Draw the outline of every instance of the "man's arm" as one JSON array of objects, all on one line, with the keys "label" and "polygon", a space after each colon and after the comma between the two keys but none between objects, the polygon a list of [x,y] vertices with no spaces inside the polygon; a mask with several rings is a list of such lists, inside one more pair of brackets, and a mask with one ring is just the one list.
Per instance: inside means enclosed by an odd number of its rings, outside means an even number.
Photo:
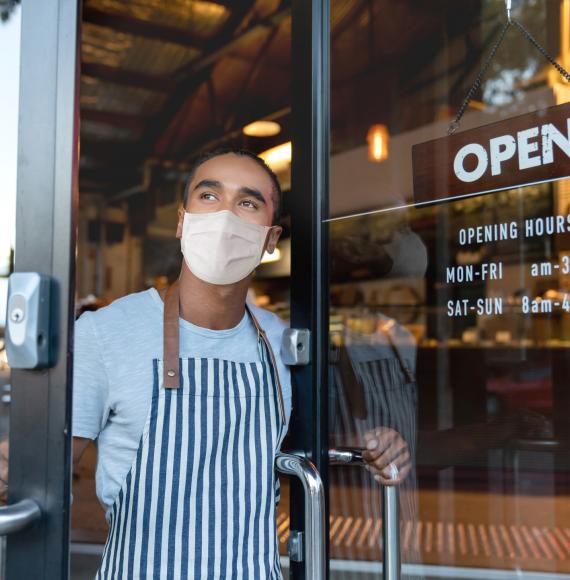
[{"label": "man's arm", "polygon": [[80,460],[87,447],[92,440],[88,438],[80,437],[73,437],[72,448],[73,446],[73,467],[76,467]]}]

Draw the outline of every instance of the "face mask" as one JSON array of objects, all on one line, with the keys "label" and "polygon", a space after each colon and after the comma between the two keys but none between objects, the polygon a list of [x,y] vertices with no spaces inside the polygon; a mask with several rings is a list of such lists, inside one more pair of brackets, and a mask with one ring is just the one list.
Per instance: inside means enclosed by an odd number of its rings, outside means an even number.
[{"label": "face mask", "polygon": [[206,282],[219,285],[225,285],[237,282],[248,276],[260,263],[268,234],[272,227],[257,225],[240,218],[229,210],[207,213],[195,213],[185,212],[181,240],[181,249],[187,266],[194,275]]}]

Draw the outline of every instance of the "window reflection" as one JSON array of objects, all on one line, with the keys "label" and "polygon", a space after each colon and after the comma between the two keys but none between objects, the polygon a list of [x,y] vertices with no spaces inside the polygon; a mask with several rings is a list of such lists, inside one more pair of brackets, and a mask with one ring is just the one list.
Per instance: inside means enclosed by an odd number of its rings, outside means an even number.
[{"label": "window reflection", "polygon": [[[346,319],[347,329],[332,335],[331,361],[330,408],[331,413],[330,428],[331,446],[366,447],[366,433],[379,432],[389,439],[401,438],[401,443],[408,448],[413,466],[415,462],[416,444],[416,410],[417,394],[415,378],[415,341],[413,335],[393,320],[380,314],[373,316]],[[331,472],[331,512],[336,514],[337,521],[352,521],[350,537],[343,541],[344,534],[335,534],[336,526],[332,521],[331,540],[336,547],[342,544],[345,549],[342,557],[351,558],[379,559],[381,551],[380,527],[381,511],[381,488],[370,472],[357,467],[335,467]],[[401,511],[405,524],[411,526],[417,518],[416,474],[413,468],[400,487]],[[417,561],[417,550],[410,544],[409,539],[402,544],[408,560]]]},{"label": "window reflection", "polygon": [[[333,2],[333,20],[351,21],[332,40],[332,144],[329,224],[331,289],[330,447],[363,446],[365,431],[380,426],[397,430],[412,451],[413,469],[401,487],[403,569],[413,577],[442,577],[441,566],[451,567],[452,577],[462,577],[467,567],[472,577],[488,578],[489,570],[569,573],[570,548],[569,477],[568,388],[570,333],[570,273],[565,265],[570,255],[570,233],[547,231],[547,220],[570,214],[570,180],[564,179],[431,206],[414,207],[411,149],[416,144],[444,136],[505,21],[505,3],[501,0],[462,2],[406,2],[388,6],[371,1],[356,16],[357,2]],[[472,129],[570,101],[569,87],[519,32],[511,29],[464,117],[460,130]],[[373,566],[383,560],[377,530],[381,517],[379,486],[367,472],[349,467],[331,470],[331,553],[334,558],[362,560]],[[564,67],[570,68],[570,1],[534,0],[514,3],[514,14]],[[512,223],[522,232],[528,220],[545,228],[533,235],[461,237],[462,233]],[[389,155],[380,162],[370,160],[367,136],[371,126],[384,125],[389,133]]]}]

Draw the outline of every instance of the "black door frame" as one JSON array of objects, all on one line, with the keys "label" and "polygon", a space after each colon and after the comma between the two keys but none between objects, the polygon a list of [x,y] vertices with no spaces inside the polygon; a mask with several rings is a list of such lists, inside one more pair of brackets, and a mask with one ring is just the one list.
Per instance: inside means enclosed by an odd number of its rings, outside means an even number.
[{"label": "black door frame", "polygon": [[38,579],[67,579],[69,575],[69,537],[71,474],[71,411],[72,337],[74,317],[75,259],[75,233],[77,198],[78,152],[78,87],[80,0],[39,0],[22,2],[18,164],[15,268],[16,272],[37,272],[51,276],[55,280],[56,290],[52,305],[52,320],[56,322],[57,364],[49,370],[13,370],[11,378],[9,493],[10,505],[26,498],[34,499],[42,510],[42,518],[31,527],[7,538],[6,575],[7,580]]},{"label": "black door frame", "polygon": [[[330,44],[330,0],[293,0],[292,17],[292,136],[293,147],[290,202],[291,224],[291,327],[296,328],[308,328],[311,332],[311,360],[307,366],[292,367],[293,413],[289,430],[294,449],[303,450],[319,471],[326,491],[325,532],[327,572],[329,577],[328,444],[328,351],[329,307],[327,224],[322,221],[328,217],[329,146]],[[291,481],[290,516],[291,530],[303,530],[303,491],[298,481]],[[291,577],[297,580],[305,578],[303,564],[291,562]]]}]

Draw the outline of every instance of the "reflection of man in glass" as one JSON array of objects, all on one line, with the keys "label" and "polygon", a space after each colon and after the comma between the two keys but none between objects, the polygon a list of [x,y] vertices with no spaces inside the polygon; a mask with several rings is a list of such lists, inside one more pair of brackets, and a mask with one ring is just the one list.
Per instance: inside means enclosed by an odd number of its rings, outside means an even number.
[{"label": "reflection of man in glass", "polygon": [[427,263],[427,252],[420,238],[401,222],[390,228],[386,228],[386,218],[377,218],[364,224],[355,222],[338,236],[333,235],[333,282],[355,281],[359,284],[333,284],[332,299],[337,321],[342,320],[342,325],[335,324],[335,313],[332,318],[330,429],[332,438],[331,447],[365,447],[363,459],[387,465],[382,476],[354,467],[331,468],[331,515],[352,519],[349,533],[343,533],[342,523],[334,530],[335,520],[331,524],[333,557],[381,561],[381,484],[390,483],[389,475],[397,475],[403,524],[401,543],[403,562],[419,562],[419,553],[413,540],[413,529],[417,519],[416,496],[417,487],[414,466],[416,442],[416,405],[417,399],[415,375],[416,341],[413,334],[393,318],[377,311],[384,308],[386,293],[399,292],[399,296],[408,298],[416,293],[417,281],[423,279]]},{"label": "reflection of man in glass", "polygon": [[[362,456],[366,461],[372,458],[389,467],[392,462],[398,468],[402,524],[401,533],[402,562],[417,563],[421,561],[422,530],[417,511],[418,502],[416,465],[420,464],[432,471],[469,464],[487,464],[489,451],[509,449],[518,438],[543,438],[548,431],[548,421],[536,413],[525,411],[505,412],[496,397],[487,396],[488,408],[482,417],[473,409],[467,422],[450,422],[447,426],[417,431],[416,339],[426,330],[425,298],[425,273],[427,266],[427,253],[420,238],[401,222],[394,226],[382,216],[368,216],[364,219],[353,219],[332,231],[331,342],[331,366],[330,409],[331,447],[368,447]],[[387,482],[360,468],[335,466],[331,471],[331,549],[333,558],[381,561],[381,483]],[[453,365],[448,359],[435,365],[436,373],[445,372],[444,383],[460,389],[466,379],[460,375],[466,371],[476,375],[477,371],[469,366],[457,368],[461,363],[460,352],[453,352]],[[429,386],[432,369],[423,367],[425,385]],[[424,507],[429,509],[430,499],[426,493]],[[455,364],[459,376],[451,374]],[[393,215],[389,219],[394,223],[399,216]],[[470,384],[480,384],[476,376]]]}]

